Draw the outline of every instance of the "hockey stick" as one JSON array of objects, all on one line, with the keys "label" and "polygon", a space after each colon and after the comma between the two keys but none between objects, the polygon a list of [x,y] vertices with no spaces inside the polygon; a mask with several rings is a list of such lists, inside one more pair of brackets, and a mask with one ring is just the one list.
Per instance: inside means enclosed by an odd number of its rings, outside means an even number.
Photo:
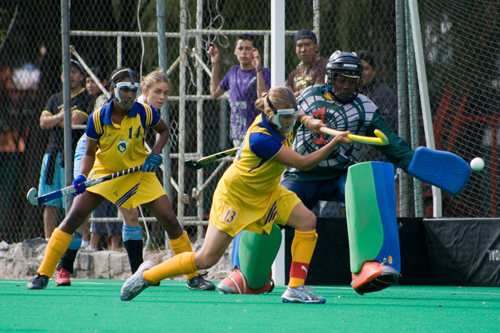
[{"label": "hockey stick", "polygon": [[[30,204],[35,206],[60,198],[69,194],[75,193],[76,191],[73,185],[57,190],[41,196],[36,198],[37,192],[38,192],[36,188],[31,188],[27,194],[27,198]],[[142,165],[125,170],[121,171],[101,177],[96,179],[84,181],[87,188],[96,185],[105,181],[109,180],[125,175],[138,171],[142,169]]]},{"label": "hockey stick", "polygon": [[[347,136],[350,140],[361,143],[372,145],[388,145],[389,141],[385,134],[380,131],[377,128],[374,132],[377,137],[371,137],[349,134]],[[337,135],[341,132],[327,127],[321,127],[320,130],[322,133],[333,136]]]},{"label": "hockey stick", "polygon": [[196,170],[201,168],[205,165],[222,158],[233,155],[237,152],[238,148],[232,148],[212,155],[207,156],[197,160],[189,160],[185,161],[185,166],[191,169]]}]

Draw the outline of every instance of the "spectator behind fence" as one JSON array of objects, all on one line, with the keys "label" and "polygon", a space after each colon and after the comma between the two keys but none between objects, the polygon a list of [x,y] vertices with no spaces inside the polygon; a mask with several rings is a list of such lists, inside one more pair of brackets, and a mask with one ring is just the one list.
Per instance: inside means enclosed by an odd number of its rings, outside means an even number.
[{"label": "spectator behind fence", "polygon": [[231,127],[231,139],[235,147],[239,147],[245,135],[248,128],[252,123],[257,115],[260,113],[254,104],[257,99],[270,88],[271,73],[269,69],[261,66],[261,59],[255,39],[252,35],[245,34],[239,36],[235,48],[234,53],[238,60],[240,66],[232,66],[221,82],[220,77],[220,52],[215,43],[213,43],[208,51],[211,57],[212,67],[212,76],[210,86],[211,97],[216,99],[230,89]]},{"label": "spectator behind fence", "polygon": [[22,97],[21,92],[14,82],[12,72],[9,67],[0,66],[0,196],[2,199],[0,203],[0,241],[5,240],[10,240],[10,214],[12,214],[12,206],[18,175],[20,167],[19,160],[19,153],[25,152],[25,140],[28,133],[27,123],[21,117],[19,106]]},{"label": "spectator behind fence", "polygon": [[[356,53],[363,66],[362,81],[361,79],[360,93],[368,97],[377,106],[382,117],[388,128],[394,133],[398,133],[398,108],[397,97],[393,90],[391,89],[376,78],[377,69],[378,67],[374,56],[370,51],[364,50],[356,52]],[[368,161],[387,161],[387,159],[379,152],[372,147],[365,145],[362,147],[364,155],[363,160]]]},{"label": "spectator behind fence", "polygon": [[[98,109],[107,103],[108,98],[104,92],[100,88],[92,78],[90,75],[87,75],[85,82],[86,88],[90,95],[92,96],[93,100],[91,107],[92,110]],[[103,87],[106,87],[108,82],[106,74],[98,67],[93,67],[95,68],[91,68],[92,73],[94,74],[99,81]]]},{"label": "spectator behind fence", "polygon": [[296,33],[294,37],[295,50],[300,62],[298,66],[289,74],[286,82],[286,86],[293,91],[295,96],[298,97],[306,87],[313,85],[324,85],[326,66],[328,59],[319,56],[319,47],[315,33],[307,29],[303,29]]},{"label": "spectator behind fence", "polygon": [[[42,130],[50,131],[50,136],[48,144],[43,157],[39,185],[38,187],[40,196],[65,187],[64,160],[64,103],[63,92],[51,96],[40,117],[40,126]],[[72,59],[70,63],[71,115],[71,125],[78,125],[85,124],[87,121],[91,112],[90,106],[92,99],[90,95],[82,86],[82,82],[84,78],[84,70],[80,63]],[[55,200],[45,203],[43,218],[45,235],[46,241],[50,238],[54,229],[57,224],[59,209],[65,209],[65,198],[60,198]],[[73,151],[78,140],[85,130],[73,130]],[[62,74],[60,79],[63,80]]]}]

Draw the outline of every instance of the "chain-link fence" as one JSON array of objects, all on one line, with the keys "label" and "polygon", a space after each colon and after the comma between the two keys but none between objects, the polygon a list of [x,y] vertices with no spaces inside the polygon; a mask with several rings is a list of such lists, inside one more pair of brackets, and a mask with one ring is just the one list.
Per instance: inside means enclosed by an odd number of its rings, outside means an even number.
[{"label": "chain-link fence", "polygon": [[[233,51],[239,34],[254,34],[264,67],[270,67],[271,5],[269,1],[210,1],[166,0],[165,5],[166,69],[171,83],[167,111],[170,129],[170,175],[165,178],[172,187],[171,200],[179,219],[194,241],[203,235],[215,186],[231,159],[211,164],[196,172],[185,168],[184,161],[212,154],[233,147],[229,135],[229,106],[226,95],[214,101],[210,96],[211,65],[208,50],[211,43],[217,44],[221,52],[221,77],[237,62]],[[468,160],[477,154],[487,161],[484,172],[474,173],[463,193],[456,197],[443,194],[443,216],[498,216],[498,147],[500,133],[498,129],[500,58],[498,10],[496,1],[426,1],[419,1],[422,36],[437,148],[454,152]],[[48,143],[48,131],[40,129],[39,118],[51,95],[61,91],[61,2],[53,0],[13,0],[0,3],[0,54],[1,195],[0,238],[12,243],[44,235],[43,208],[30,206],[25,197],[29,188],[38,186],[42,158]],[[318,38],[320,57],[327,57],[336,50],[350,51],[369,50],[376,57],[376,77],[409,103],[400,105],[399,133],[414,146],[425,145],[418,94],[409,10],[407,1],[363,0],[357,1],[291,0],[286,2],[286,73],[290,73],[300,62],[295,50],[293,33],[302,29],[314,30]],[[99,68],[107,77],[116,67],[125,66],[134,69],[143,76],[159,67],[157,23],[157,6],[155,1],[72,1],[70,9],[70,41],[73,58],[80,60],[86,69]],[[399,215],[404,216],[432,215],[431,188],[401,177]],[[146,222],[150,242],[155,248],[165,245],[164,231],[158,223]],[[153,219],[144,211],[145,222]],[[60,210],[59,222],[65,213]]]}]

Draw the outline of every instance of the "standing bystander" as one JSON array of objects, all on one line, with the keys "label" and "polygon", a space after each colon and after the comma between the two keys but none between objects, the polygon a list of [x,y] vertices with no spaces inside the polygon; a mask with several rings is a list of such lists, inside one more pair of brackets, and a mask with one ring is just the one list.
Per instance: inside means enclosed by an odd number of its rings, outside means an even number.
[{"label": "standing bystander", "polygon": [[[61,188],[65,187],[64,162],[63,156],[64,146],[64,105],[63,92],[51,96],[40,117],[40,127],[44,130],[50,131],[50,138],[42,162],[39,186],[39,195],[43,195]],[[80,63],[72,59],[70,63],[71,113],[71,124],[76,125],[85,124],[89,118],[91,97],[82,85],[84,77],[84,70]],[[44,224],[45,237],[48,241],[57,224],[59,209],[65,209],[64,197],[59,199],[45,203],[43,218]],[[73,130],[73,149],[82,134],[82,130]]]},{"label": "standing bystander", "polygon": [[325,76],[326,66],[328,59],[319,56],[319,47],[315,33],[307,29],[303,29],[296,33],[294,37],[295,50],[297,55],[301,62],[288,76],[286,83],[286,86],[293,91],[297,98],[306,87],[313,85],[323,85]]},{"label": "standing bystander", "polygon": [[234,52],[239,62],[239,66],[232,66],[221,82],[220,77],[220,51],[213,42],[208,52],[211,56],[212,68],[212,74],[210,86],[211,97],[217,99],[228,90],[230,90],[231,123],[231,138],[235,147],[240,146],[248,128],[259,113],[259,111],[254,104],[257,99],[270,88],[271,73],[269,69],[261,66],[261,60],[256,41],[252,35],[245,34],[239,36],[236,45]]},{"label": "standing bystander", "polygon": [[[377,69],[378,67],[374,56],[370,51],[364,50],[356,52],[356,53],[363,66],[363,70],[360,88],[360,93],[368,97],[378,108],[383,120],[392,133],[398,133],[398,108],[397,97],[394,91],[386,85],[376,78]],[[365,145],[362,148],[364,161],[388,161],[383,154],[377,151],[372,147]]]}]

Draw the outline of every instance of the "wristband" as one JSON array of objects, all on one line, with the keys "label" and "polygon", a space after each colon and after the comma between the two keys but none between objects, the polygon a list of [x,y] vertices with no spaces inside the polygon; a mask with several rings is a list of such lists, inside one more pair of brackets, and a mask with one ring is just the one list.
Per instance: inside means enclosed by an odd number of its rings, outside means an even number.
[{"label": "wristband", "polygon": [[305,114],[301,114],[303,115],[299,116],[299,121],[300,119],[301,123],[305,125],[308,119],[312,118],[311,117]]}]

